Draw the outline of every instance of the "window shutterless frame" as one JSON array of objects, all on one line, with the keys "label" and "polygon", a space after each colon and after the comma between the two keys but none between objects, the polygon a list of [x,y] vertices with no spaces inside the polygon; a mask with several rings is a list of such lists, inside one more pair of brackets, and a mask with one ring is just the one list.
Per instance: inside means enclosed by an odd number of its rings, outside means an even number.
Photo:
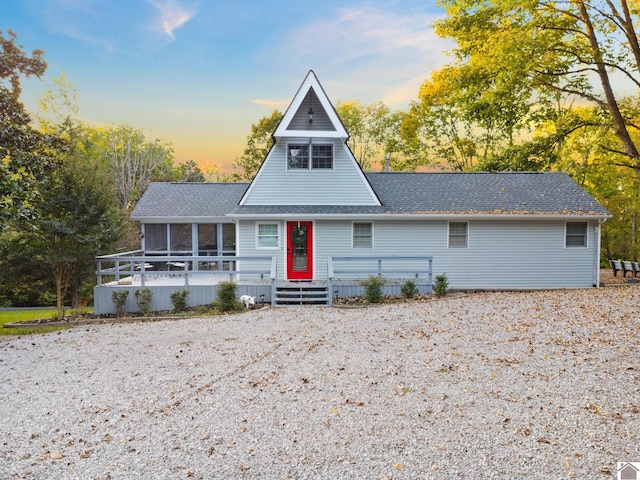
[{"label": "window shutterless frame", "polygon": [[588,222],[566,222],[565,227],[565,248],[586,248],[588,245]]},{"label": "window shutterless frame", "polygon": [[288,143],[286,146],[286,160],[287,170],[295,171],[296,170],[329,170],[333,169],[334,160],[333,157],[333,144],[317,144],[295,143]]},{"label": "window shutterless frame", "polygon": [[256,250],[277,250],[280,246],[280,225],[276,222],[257,222],[255,227],[256,229]]},{"label": "window shutterless frame", "polygon": [[468,248],[468,222],[448,222],[448,248]]},{"label": "window shutterless frame", "polygon": [[373,222],[352,222],[352,249],[373,249]]}]

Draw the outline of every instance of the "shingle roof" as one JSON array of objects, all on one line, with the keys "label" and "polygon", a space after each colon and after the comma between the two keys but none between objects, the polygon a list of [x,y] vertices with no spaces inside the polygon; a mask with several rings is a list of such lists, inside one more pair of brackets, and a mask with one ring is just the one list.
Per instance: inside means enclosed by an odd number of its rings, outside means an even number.
[{"label": "shingle roof", "polygon": [[167,217],[221,217],[227,215],[373,215],[406,214],[463,214],[584,215],[609,216],[608,212],[598,202],[567,175],[559,172],[505,173],[463,172],[413,173],[379,172],[365,175],[380,200],[383,206],[320,205],[246,205],[239,208],[238,204],[249,184],[241,183],[152,183],[143,196],[134,210],[131,218],[138,220]]},{"label": "shingle roof", "polygon": [[383,204],[387,213],[520,214],[579,214],[608,215],[607,211],[590,195],[573,181],[567,174],[559,172],[505,172],[497,173],[475,172],[401,173],[382,173],[366,173],[367,178]]},{"label": "shingle roof", "polygon": [[223,217],[234,209],[247,188],[249,183],[190,183],[151,183],[132,212],[132,219],[137,220],[165,217]]}]

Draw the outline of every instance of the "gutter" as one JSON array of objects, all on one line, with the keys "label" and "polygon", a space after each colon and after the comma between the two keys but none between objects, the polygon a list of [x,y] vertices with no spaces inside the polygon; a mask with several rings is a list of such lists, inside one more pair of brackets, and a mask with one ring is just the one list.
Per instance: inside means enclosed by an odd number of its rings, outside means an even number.
[{"label": "gutter", "polygon": [[302,220],[333,220],[338,219],[351,220],[355,219],[360,220],[413,220],[417,219],[426,220],[470,219],[483,220],[563,220],[571,219],[590,220],[598,220],[601,224],[613,216],[609,214],[452,214],[366,214],[361,213],[347,214],[322,214],[300,213],[291,212],[289,213],[267,214],[229,214],[228,218],[243,220],[284,220],[294,218]]}]

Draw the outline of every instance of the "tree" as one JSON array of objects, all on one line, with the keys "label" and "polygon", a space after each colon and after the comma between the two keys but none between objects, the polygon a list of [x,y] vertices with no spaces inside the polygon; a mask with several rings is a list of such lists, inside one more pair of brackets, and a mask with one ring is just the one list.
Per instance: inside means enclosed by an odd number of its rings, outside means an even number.
[{"label": "tree", "polygon": [[17,35],[10,30],[5,38],[0,30],[0,231],[4,230],[10,223],[18,221],[30,221],[33,217],[33,206],[40,193],[39,184],[50,172],[55,162],[50,153],[50,148],[54,147],[55,140],[36,131],[30,125],[31,120],[19,98],[21,94],[20,77],[41,77],[46,69],[47,65],[43,58],[43,50],[34,50],[29,56],[21,46],[16,45]]},{"label": "tree", "polygon": [[162,180],[169,181],[173,180],[173,152],[170,146],[162,143],[157,139],[153,141],[147,141],[142,131],[127,125],[107,129],[104,135],[104,141],[106,146],[105,159],[113,175],[117,194],[121,207],[130,211],[135,205],[152,180]]},{"label": "tree", "polygon": [[592,3],[577,0],[561,3],[549,0],[490,0],[480,3],[473,0],[441,0],[447,16],[436,22],[436,31],[441,37],[453,39],[456,43],[454,50],[455,65],[447,67],[464,75],[468,82],[464,97],[468,105],[481,113],[498,119],[502,108],[513,106],[519,110],[513,117],[508,109],[504,116],[511,121],[519,121],[526,116],[544,115],[558,99],[576,97],[603,110],[602,125],[611,129],[617,141],[615,145],[602,146],[618,156],[617,164],[633,169],[640,178],[640,155],[631,131],[638,128],[621,105],[622,100],[613,87],[613,79],[617,76],[637,88],[640,84],[640,48],[635,29],[638,20],[638,9],[624,0],[608,0]]},{"label": "tree", "polygon": [[522,124],[524,113],[523,108],[509,108],[508,105],[518,105],[520,100],[512,97],[512,91],[507,95],[495,95],[492,100],[499,98],[504,99],[493,105],[478,99],[475,88],[486,88],[486,80],[477,75],[473,77],[481,85],[472,87],[468,66],[459,67],[447,67],[432,73],[431,77],[423,83],[419,91],[419,101],[412,103],[409,113],[413,119],[409,125],[414,129],[409,134],[414,138],[413,149],[423,151],[423,163],[438,166],[456,171],[469,170],[486,161],[504,148],[512,146],[515,134]]},{"label": "tree", "polygon": [[191,160],[187,160],[189,161],[180,164],[175,167],[175,180],[181,182],[204,182],[205,178],[204,174],[195,161]]},{"label": "tree", "polygon": [[[42,199],[36,206],[38,214],[33,230],[20,232],[33,246],[34,257],[29,260],[40,267],[44,266],[52,275],[55,283],[57,300],[58,318],[62,319],[64,300],[71,286],[76,292],[83,278],[93,274],[94,256],[109,249],[120,236],[122,231],[122,224],[119,207],[112,194],[111,181],[100,166],[100,161],[84,158],[77,147],[67,152],[63,152],[59,167],[48,177],[42,188]],[[77,139],[77,135],[82,135],[82,130],[75,132],[67,132],[71,138]]]},{"label": "tree", "polygon": [[272,135],[282,118],[283,114],[276,109],[268,116],[262,117],[257,123],[251,125],[251,131],[247,138],[247,143],[242,156],[236,159],[234,163],[234,168],[241,169],[241,173],[236,173],[232,175],[232,179],[237,180],[251,180],[257,172],[273,145],[273,140]]}]

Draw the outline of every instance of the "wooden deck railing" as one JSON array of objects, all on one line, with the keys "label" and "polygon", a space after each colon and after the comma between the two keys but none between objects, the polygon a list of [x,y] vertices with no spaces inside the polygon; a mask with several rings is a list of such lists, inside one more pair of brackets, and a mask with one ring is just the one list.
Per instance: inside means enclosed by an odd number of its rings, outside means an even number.
[{"label": "wooden deck railing", "polygon": [[333,295],[333,288],[336,282],[344,282],[357,283],[362,280],[364,276],[375,275],[385,277],[390,280],[415,280],[422,279],[428,287],[433,285],[433,257],[429,256],[334,256],[328,258],[327,282],[331,299],[329,304],[332,305]]},{"label": "wooden deck railing", "polygon": [[98,287],[105,285],[105,277],[114,281],[115,285],[125,277],[139,277],[141,286],[145,287],[148,280],[167,275],[173,276],[180,275],[184,277],[184,285],[188,286],[190,277],[215,274],[228,277],[231,282],[242,276],[262,281],[270,281],[274,290],[277,277],[277,262],[275,257],[271,256],[200,256],[178,255],[143,255],[143,251],[132,251],[119,254],[107,255],[96,257],[97,268],[96,273]]}]

